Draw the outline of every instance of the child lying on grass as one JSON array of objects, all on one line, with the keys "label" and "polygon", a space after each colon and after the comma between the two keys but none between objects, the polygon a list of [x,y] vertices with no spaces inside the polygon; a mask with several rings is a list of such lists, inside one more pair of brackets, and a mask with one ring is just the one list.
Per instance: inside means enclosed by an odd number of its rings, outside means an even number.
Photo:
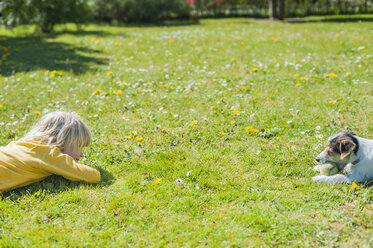
[{"label": "child lying on grass", "polygon": [[53,112],[43,116],[25,137],[11,143],[5,147],[0,147],[0,193],[4,192],[40,181],[53,174],[60,175],[72,181],[82,181],[90,183],[96,183],[100,181],[100,172],[96,169],[92,167],[78,163],[78,161],[82,155],[82,148],[90,145],[92,140],[90,131],[83,121],[74,113],[61,112]]}]

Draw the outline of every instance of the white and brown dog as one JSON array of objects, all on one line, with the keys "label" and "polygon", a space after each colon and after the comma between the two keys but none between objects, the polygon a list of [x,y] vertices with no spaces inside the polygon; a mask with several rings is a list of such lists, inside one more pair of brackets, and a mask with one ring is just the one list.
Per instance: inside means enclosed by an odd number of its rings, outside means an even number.
[{"label": "white and brown dog", "polygon": [[[339,174],[328,176],[322,175],[314,176],[312,179],[317,182],[334,183],[353,183],[354,181],[364,183],[373,180],[373,140],[365,139],[357,136],[351,132],[343,131],[330,137],[326,145],[326,149],[317,156],[316,161],[320,163],[331,163],[337,165],[340,171],[341,171],[345,174]],[[319,166],[315,166],[314,170],[318,171],[320,170]]]}]

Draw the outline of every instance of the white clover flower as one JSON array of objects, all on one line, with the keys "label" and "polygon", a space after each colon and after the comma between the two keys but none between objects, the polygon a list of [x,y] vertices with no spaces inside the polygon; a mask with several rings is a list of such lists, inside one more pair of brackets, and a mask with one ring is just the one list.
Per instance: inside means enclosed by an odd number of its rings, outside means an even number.
[{"label": "white clover flower", "polygon": [[322,139],[324,137],[321,133],[320,135],[316,135],[317,138]]},{"label": "white clover flower", "polygon": [[293,122],[294,121],[291,120],[287,121],[287,124],[289,124]]},{"label": "white clover flower", "polygon": [[187,177],[191,175],[192,171],[190,171],[192,170],[188,171],[186,175]]},{"label": "white clover flower", "polygon": [[183,180],[181,178],[177,178],[176,181],[176,183],[181,184],[183,183]]},{"label": "white clover flower", "polygon": [[316,126],[316,130],[320,130],[322,128],[320,126]]},{"label": "white clover flower", "polygon": [[259,149],[256,153],[256,155],[260,155],[261,151]]}]

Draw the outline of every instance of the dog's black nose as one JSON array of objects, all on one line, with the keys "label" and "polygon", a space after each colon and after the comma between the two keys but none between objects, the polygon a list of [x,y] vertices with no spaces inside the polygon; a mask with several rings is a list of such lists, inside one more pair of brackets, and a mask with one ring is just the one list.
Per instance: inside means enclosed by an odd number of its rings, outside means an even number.
[{"label": "dog's black nose", "polygon": [[320,159],[318,158],[315,159],[317,160],[315,161],[320,162]]}]

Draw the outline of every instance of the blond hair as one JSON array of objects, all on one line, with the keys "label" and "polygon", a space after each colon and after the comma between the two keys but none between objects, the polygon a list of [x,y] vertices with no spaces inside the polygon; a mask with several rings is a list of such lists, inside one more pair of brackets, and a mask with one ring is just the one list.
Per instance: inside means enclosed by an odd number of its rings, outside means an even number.
[{"label": "blond hair", "polygon": [[36,141],[45,143],[49,145],[54,145],[58,147],[63,151],[66,147],[77,148],[82,148],[91,144],[92,140],[91,133],[86,125],[75,112],[67,112],[58,111],[49,113],[41,118],[24,137],[19,140],[24,141]]}]

